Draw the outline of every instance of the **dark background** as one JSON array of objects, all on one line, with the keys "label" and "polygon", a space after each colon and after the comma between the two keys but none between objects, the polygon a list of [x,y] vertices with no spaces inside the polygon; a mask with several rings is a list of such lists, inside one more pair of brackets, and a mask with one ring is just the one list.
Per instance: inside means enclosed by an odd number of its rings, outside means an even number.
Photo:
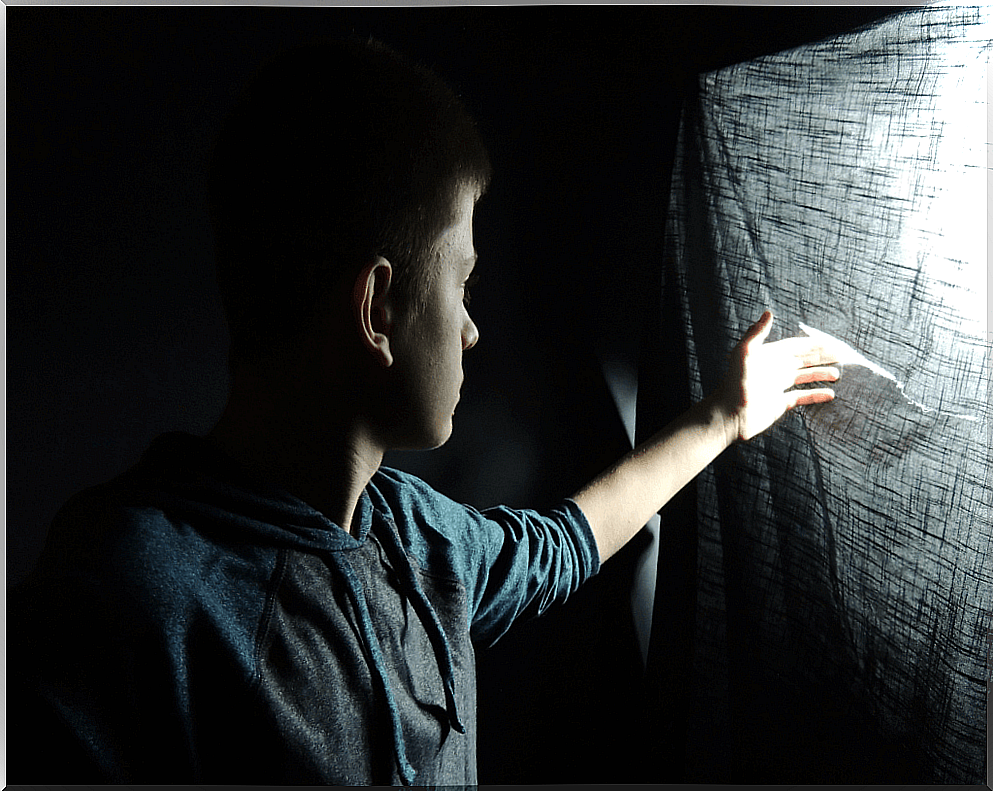
[{"label": "dark background", "polygon": [[[467,379],[452,441],[438,452],[392,456],[388,462],[420,474],[446,494],[480,507],[496,504],[541,508],[567,496],[629,446],[599,364],[604,355],[638,366],[641,349],[664,355],[664,341],[641,342],[656,305],[670,162],[682,92],[694,74],[857,27],[894,9],[866,7],[560,7],[410,8],[7,8],[7,576],[11,585],[30,570],[55,510],[74,491],[105,480],[131,465],[154,436],[168,430],[206,431],[219,414],[226,394],[225,333],[214,282],[203,186],[210,141],[245,77],[268,55],[318,34],[370,33],[431,66],[457,88],[480,123],[496,169],[492,187],[475,214],[480,278],[471,307],[482,338],[466,359]],[[480,654],[480,781],[484,783],[667,782],[664,745],[643,743],[653,711],[646,705],[628,598],[637,541],[562,609],[544,619],[519,625],[496,647]]]}]

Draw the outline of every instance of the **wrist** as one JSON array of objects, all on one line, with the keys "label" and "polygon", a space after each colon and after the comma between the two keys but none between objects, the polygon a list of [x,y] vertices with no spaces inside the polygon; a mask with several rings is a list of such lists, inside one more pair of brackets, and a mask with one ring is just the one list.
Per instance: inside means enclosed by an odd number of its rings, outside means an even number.
[{"label": "wrist", "polygon": [[730,406],[730,401],[722,387],[703,400],[710,413],[712,421],[717,424],[717,428],[723,435],[725,449],[735,443],[740,437],[740,422],[737,410]]}]

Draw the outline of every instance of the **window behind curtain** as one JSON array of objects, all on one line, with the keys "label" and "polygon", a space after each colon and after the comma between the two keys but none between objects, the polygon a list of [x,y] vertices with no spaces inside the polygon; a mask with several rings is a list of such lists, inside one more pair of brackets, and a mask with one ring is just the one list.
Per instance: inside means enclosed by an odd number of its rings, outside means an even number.
[{"label": "window behind curtain", "polygon": [[[859,356],[844,366],[835,403],[791,413],[768,433],[723,455],[698,481],[696,603],[686,740],[686,781],[984,783],[986,747],[986,694],[993,595],[990,453],[990,339],[986,324],[986,76],[992,31],[990,8],[941,6],[904,11],[861,31],[704,75],[684,112],[673,185],[667,288],[678,294],[694,400],[717,386],[731,346],[767,306],[777,314],[773,338],[799,334],[801,325],[845,341]],[[666,637],[655,630],[650,651],[667,651]]]}]

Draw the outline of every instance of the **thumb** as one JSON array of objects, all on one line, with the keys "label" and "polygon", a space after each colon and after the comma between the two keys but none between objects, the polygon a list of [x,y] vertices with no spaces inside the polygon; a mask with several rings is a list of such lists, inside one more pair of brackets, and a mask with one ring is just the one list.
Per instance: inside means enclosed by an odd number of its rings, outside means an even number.
[{"label": "thumb", "polygon": [[771,331],[774,317],[771,310],[766,310],[759,319],[750,327],[743,340],[746,346],[750,348],[754,345],[758,346],[765,342]]}]

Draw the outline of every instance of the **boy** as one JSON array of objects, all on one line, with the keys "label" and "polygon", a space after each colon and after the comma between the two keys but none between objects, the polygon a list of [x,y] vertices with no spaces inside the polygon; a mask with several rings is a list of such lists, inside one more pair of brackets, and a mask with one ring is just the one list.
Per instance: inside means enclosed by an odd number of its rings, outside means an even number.
[{"label": "boy", "polygon": [[789,407],[832,399],[829,388],[786,392],[796,383],[836,380],[828,353],[804,338],[765,344],[773,319],[766,313],[737,346],[725,385],[550,513],[496,508],[483,512],[454,503],[408,474],[380,467],[386,450],[437,447],[449,438],[462,380],[462,356],[480,337],[467,311],[467,289],[476,260],[471,217],[491,170],[475,127],[453,94],[430,73],[374,42],[350,41],[341,46],[309,46],[280,57],[255,78],[216,143],[210,182],[218,277],[231,334],[231,393],[223,416],[206,438],[173,433],[157,440],[133,470],[74,498],[57,516],[40,566],[11,599],[9,767],[15,781],[311,784],[472,785],[476,782],[474,648],[496,641],[524,611],[540,613],[583,583],[676,492],[730,444],[765,430]]}]

